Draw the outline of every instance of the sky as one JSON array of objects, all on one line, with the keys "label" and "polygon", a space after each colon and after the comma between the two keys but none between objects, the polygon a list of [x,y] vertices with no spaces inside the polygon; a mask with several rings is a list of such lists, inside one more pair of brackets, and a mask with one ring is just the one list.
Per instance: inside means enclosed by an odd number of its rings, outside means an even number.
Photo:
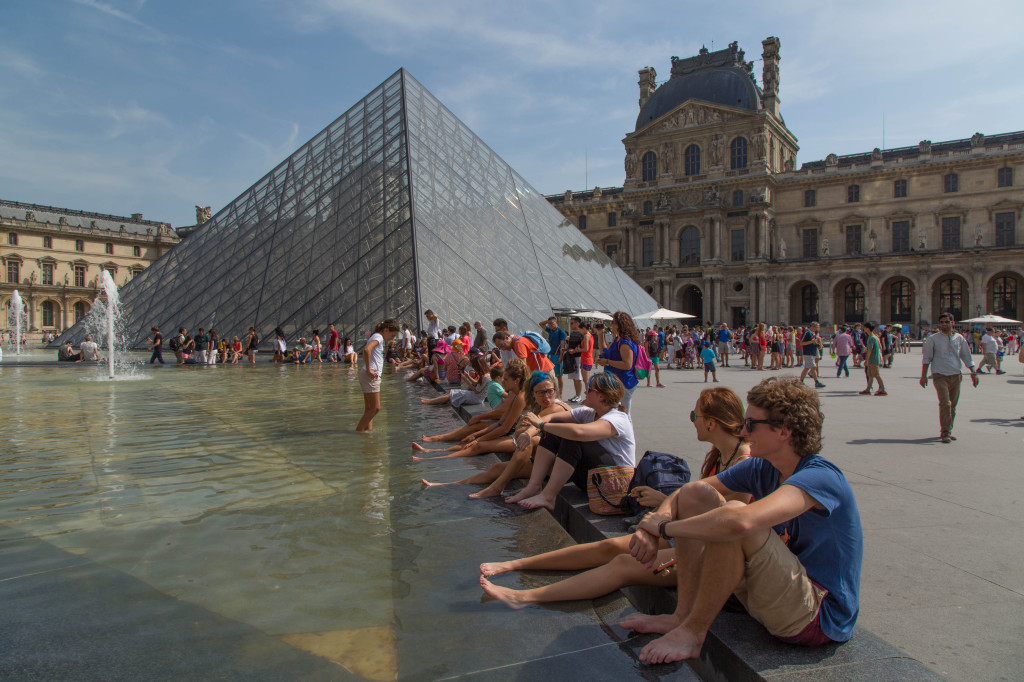
[{"label": "sky", "polygon": [[638,110],[637,69],[653,65],[661,83],[669,77],[671,56],[686,57],[738,41],[760,80],[762,40],[771,35],[781,39],[780,94],[782,116],[800,143],[798,163],[882,148],[1024,130],[1024,93],[1016,67],[1024,61],[1024,1],[963,2],[943,0],[718,2],[597,0],[588,1],[340,0],[2,0],[0,14],[0,198],[115,215],[136,213],[177,226],[195,224],[195,205],[209,205],[217,212],[400,67],[404,67],[536,188],[546,194],[623,184],[624,134],[633,131]]}]

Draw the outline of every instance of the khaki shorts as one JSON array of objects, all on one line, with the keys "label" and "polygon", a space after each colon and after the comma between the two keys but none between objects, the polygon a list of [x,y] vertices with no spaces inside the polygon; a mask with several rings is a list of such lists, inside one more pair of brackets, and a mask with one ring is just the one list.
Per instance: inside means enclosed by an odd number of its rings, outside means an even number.
[{"label": "khaki shorts", "polygon": [[816,363],[817,355],[803,355],[803,364],[805,368],[809,369],[813,369],[816,367]]},{"label": "khaki shorts", "polygon": [[866,373],[867,377],[871,378],[875,378],[880,380],[880,365],[871,363],[866,364]]},{"label": "khaki shorts", "polygon": [[359,380],[363,393],[380,393],[381,380],[379,375],[375,377],[372,376],[369,371],[364,369],[359,371]]},{"label": "khaki shorts", "polygon": [[799,634],[813,621],[819,610],[826,591],[815,584],[808,578],[805,568],[774,531],[769,531],[767,539],[763,546],[746,561],[744,579],[734,593],[752,617],[764,625],[771,634],[777,637],[793,637]]}]

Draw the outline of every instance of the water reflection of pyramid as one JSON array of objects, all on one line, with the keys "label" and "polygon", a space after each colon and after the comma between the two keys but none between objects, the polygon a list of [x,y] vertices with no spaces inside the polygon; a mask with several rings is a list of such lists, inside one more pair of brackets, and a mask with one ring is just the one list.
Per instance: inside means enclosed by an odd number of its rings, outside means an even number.
[{"label": "water reflection of pyramid", "polygon": [[278,325],[292,338],[333,321],[342,333],[355,334],[390,316],[419,327],[424,309],[432,308],[446,324],[505,316],[514,328],[531,328],[554,308],[625,310],[635,315],[658,307],[653,300],[404,69],[398,71],[124,288],[121,294],[137,344],[143,341],[154,323],[164,330],[213,326],[222,333],[237,334],[255,324],[264,337]]}]

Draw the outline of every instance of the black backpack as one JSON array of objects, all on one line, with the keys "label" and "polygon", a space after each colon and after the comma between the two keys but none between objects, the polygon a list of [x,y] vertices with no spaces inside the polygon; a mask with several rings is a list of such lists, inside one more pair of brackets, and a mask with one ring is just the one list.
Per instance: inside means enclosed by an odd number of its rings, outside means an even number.
[{"label": "black backpack", "polygon": [[668,495],[691,480],[691,473],[687,464],[683,459],[668,453],[646,451],[636,466],[634,475],[629,485],[629,491],[622,501],[622,508],[628,515],[635,515],[645,511],[636,498],[630,495],[633,489],[640,486],[646,486]]},{"label": "black backpack", "polygon": [[168,346],[171,351],[178,351],[181,347],[180,333],[179,335],[172,336],[168,343]]}]

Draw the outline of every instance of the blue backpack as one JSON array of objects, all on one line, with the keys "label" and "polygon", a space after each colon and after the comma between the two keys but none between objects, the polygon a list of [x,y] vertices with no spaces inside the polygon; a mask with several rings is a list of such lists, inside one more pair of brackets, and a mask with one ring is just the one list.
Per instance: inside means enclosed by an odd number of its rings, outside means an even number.
[{"label": "blue backpack", "polygon": [[629,485],[629,491],[622,501],[622,508],[628,515],[636,515],[645,510],[631,494],[632,490],[639,486],[646,486],[668,495],[691,480],[691,473],[687,463],[682,459],[671,454],[651,451],[646,451],[636,466],[634,475]]},{"label": "blue backpack", "polygon": [[537,347],[537,351],[545,355],[549,354],[551,350],[550,346],[547,340],[542,337],[539,333],[530,331],[528,332],[523,332],[519,335],[531,340]]}]

